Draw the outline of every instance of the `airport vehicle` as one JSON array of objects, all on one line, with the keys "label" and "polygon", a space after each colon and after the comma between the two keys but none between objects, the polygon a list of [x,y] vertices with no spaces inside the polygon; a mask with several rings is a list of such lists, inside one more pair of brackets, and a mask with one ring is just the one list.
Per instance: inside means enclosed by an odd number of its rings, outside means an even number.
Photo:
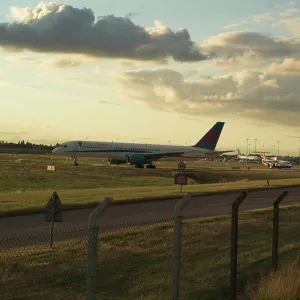
[{"label": "airport vehicle", "polygon": [[225,122],[216,122],[214,126],[193,146],[181,146],[171,145],[149,144],[123,143],[96,141],[68,141],[63,143],[51,152],[55,155],[60,155],[71,156],[74,160],[74,166],[78,165],[77,161],[77,157],[96,157],[107,158],[109,164],[128,164],[133,165],[137,168],[144,168],[144,164],[149,168],[157,168],[152,162],[167,157],[176,157],[181,159],[188,158],[194,158],[212,156],[218,156],[224,153],[231,152],[235,150],[219,151],[215,150],[218,141],[224,126]]},{"label": "airport vehicle", "polygon": [[276,159],[267,159],[263,153],[260,153],[262,159],[262,163],[269,167],[271,169],[276,168],[280,169],[285,168],[291,169],[293,165],[290,162]]}]

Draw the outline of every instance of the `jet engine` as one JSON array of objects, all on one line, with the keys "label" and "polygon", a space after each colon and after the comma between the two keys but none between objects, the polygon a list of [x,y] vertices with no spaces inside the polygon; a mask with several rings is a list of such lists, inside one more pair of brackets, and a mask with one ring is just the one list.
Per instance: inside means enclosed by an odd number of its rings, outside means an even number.
[{"label": "jet engine", "polygon": [[147,159],[142,155],[138,154],[134,154],[136,155],[128,155],[127,160],[127,164],[134,165],[139,165],[150,164],[151,162],[151,160]]},{"label": "jet engine", "polygon": [[127,161],[121,160],[120,160],[109,158],[108,161],[109,164],[125,164],[126,162]]}]

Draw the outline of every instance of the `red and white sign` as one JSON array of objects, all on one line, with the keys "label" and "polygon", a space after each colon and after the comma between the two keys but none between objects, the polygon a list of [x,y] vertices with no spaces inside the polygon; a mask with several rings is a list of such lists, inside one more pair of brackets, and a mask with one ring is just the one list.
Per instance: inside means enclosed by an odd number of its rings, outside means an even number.
[{"label": "red and white sign", "polygon": [[174,177],[174,183],[177,184],[183,185],[187,185],[188,178],[187,176],[180,174],[176,174],[178,175]]}]

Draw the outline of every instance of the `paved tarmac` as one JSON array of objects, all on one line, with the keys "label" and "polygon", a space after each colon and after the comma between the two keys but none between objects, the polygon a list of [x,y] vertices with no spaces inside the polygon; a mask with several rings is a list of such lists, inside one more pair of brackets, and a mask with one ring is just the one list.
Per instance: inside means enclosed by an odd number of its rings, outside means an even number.
[{"label": "paved tarmac", "polygon": [[[166,200],[157,202],[137,203],[112,206],[107,209],[101,217],[99,223],[108,229],[128,223],[140,224],[146,222],[155,222],[161,220],[167,220],[172,218],[174,213],[174,206],[178,203],[178,199]],[[184,210],[184,216],[210,216],[220,214],[227,214],[231,212],[231,205],[241,193],[231,193],[233,194],[206,196],[199,196],[192,198],[189,204]],[[50,223],[44,221],[44,215],[31,215],[26,216],[3,218],[0,221],[0,239],[6,237],[13,237],[19,235],[24,235],[43,232],[49,233]],[[285,190],[290,192],[282,204],[287,203],[295,203],[300,201],[300,188],[295,187],[279,189],[251,192],[241,205],[239,210],[247,210],[260,208],[271,207],[276,198]],[[89,216],[93,209],[80,210],[64,212],[62,223],[55,223],[54,227],[61,230],[78,228],[87,228]]]}]

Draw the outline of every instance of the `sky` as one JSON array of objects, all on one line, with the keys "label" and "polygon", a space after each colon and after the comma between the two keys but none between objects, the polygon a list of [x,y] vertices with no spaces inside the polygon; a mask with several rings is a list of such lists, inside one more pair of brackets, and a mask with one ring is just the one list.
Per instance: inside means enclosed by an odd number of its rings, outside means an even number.
[{"label": "sky", "polygon": [[256,138],[256,149],[272,152],[280,145],[280,154],[298,155],[300,144],[300,97],[300,1],[276,0],[272,1],[216,0],[205,1],[191,0],[176,3],[170,0],[161,1],[119,0],[81,0],[53,2],[41,2],[29,0],[0,0],[0,101],[2,116],[0,123],[0,139],[10,141],[26,140],[38,143],[54,143],[72,140],[88,140],[187,145],[195,144],[217,121],[225,121],[225,126],[217,147],[220,151],[239,148],[243,154],[246,150],[248,138],[253,151]]}]

